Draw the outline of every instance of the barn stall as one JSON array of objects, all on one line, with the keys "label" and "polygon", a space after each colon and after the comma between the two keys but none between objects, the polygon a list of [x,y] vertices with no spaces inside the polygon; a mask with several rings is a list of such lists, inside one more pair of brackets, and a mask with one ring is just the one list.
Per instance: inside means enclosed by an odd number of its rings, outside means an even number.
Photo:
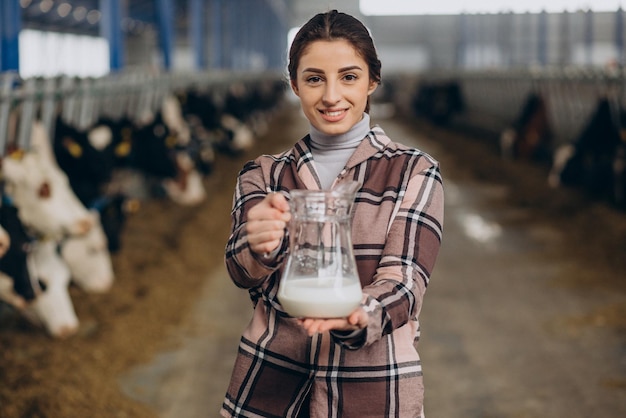
[{"label": "barn stall", "polygon": [[[212,56],[194,55],[198,62],[209,57],[211,71],[176,72],[128,71],[95,78],[61,77],[21,79],[11,72],[3,74],[0,124],[3,132],[13,132],[2,141],[27,152],[32,144],[32,120],[39,116],[52,144],[57,126],[55,115],[61,114],[67,126],[90,131],[105,118],[118,120],[128,112],[139,118],[141,108],[150,112],[163,107],[163,98],[172,92],[188,116],[185,122],[195,141],[206,137],[211,145],[203,148],[198,140],[193,147],[178,145],[200,169],[203,198],[190,205],[182,204],[162,180],[174,172],[151,172],[151,176],[122,176],[132,199],[124,199],[125,221],[119,235],[119,249],[109,252],[115,277],[107,292],[91,293],[73,283],[66,287],[78,324],[70,333],[51,338],[34,315],[20,315],[20,305],[0,303],[1,368],[0,407],[7,416],[89,416],[94,410],[108,416],[152,416],[152,411],[122,395],[116,380],[121,373],[167,347],[166,336],[175,331],[208,272],[221,263],[234,176],[248,157],[266,151],[263,144],[277,139],[263,128],[267,121],[252,115],[239,137],[244,147],[231,147],[237,126],[230,118],[202,122],[202,116],[185,108],[185,98],[192,102],[200,90],[224,105],[229,92],[242,92],[241,86],[257,86],[263,72],[239,73],[265,60],[280,68],[282,51],[261,52],[249,38],[251,31],[244,36],[224,39],[221,48],[211,48]],[[601,101],[607,97],[610,111],[609,137],[614,137],[621,110],[623,77],[620,69],[586,69],[578,68],[550,70],[489,69],[386,72],[379,99],[382,104],[393,103],[397,112],[412,122],[418,118],[446,131],[467,133],[451,143],[461,152],[469,152],[477,142],[485,145],[502,160],[481,168],[483,176],[502,176],[502,167],[526,167],[539,165],[544,177],[534,188],[547,207],[558,193],[545,192],[542,181],[548,182],[557,147],[580,141],[597,113],[604,119]],[[129,40],[135,47],[131,59],[138,59],[154,39],[139,35],[140,18],[128,27]],[[277,128],[294,125],[290,115],[280,112],[280,99],[277,106],[263,107]],[[421,18],[415,27],[454,27],[458,17]],[[529,28],[540,21],[540,15],[529,14],[522,16],[503,15],[497,19],[516,17],[519,27]],[[175,50],[165,40],[160,58],[165,67],[173,67]],[[447,58],[440,37],[430,37],[425,29],[421,35],[433,41],[440,66]],[[225,19],[250,19],[237,14],[232,2],[222,2]],[[586,199],[565,206],[571,214],[594,204]],[[466,17],[478,26],[491,27],[489,16]],[[273,71],[266,76],[270,83],[284,89],[282,77]],[[65,141],[69,155],[79,154],[76,141]],[[617,152],[607,158],[618,167],[620,147],[609,141]],[[515,56],[517,65],[537,61],[531,56]],[[120,50],[116,49],[111,62],[122,68]],[[524,52],[527,48],[512,48],[503,37],[501,48]],[[606,173],[606,156],[601,153],[599,173]],[[213,158],[199,159],[202,149],[214,151]],[[243,42],[244,48],[225,48],[227,42]],[[601,197],[619,207],[618,195]],[[583,12],[569,15],[579,23],[587,15]],[[150,9],[153,21],[167,13]],[[27,10],[40,17],[35,1]],[[259,7],[257,12],[266,14],[269,8]],[[574,185],[583,195],[582,182]],[[175,27],[165,24],[162,29],[171,31]],[[535,197],[531,204],[542,206]],[[528,197],[520,191],[520,201]],[[615,242],[625,242],[617,234]],[[617,245],[616,254],[625,249]],[[159,1],[163,7],[172,2]],[[371,19],[374,30],[378,22]]]},{"label": "barn stall", "polygon": [[407,117],[417,117],[443,127],[472,133],[503,158],[519,160],[544,167],[547,181],[551,187],[573,187],[592,197],[609,203],[621,210],[626,209],[626,148],[625,75],[623,70],[617,68],[601,69],[570,68],[556,69],[426,72],[417,74],[398,74],[391,77],[389,90],[393,93],[393,100],[399,112]]},{"label": "barn stall", "polygon": [[[284,81],[273,76],[248,78],[213,74],[190,77],[131,75],[100,79],[42,79],[20,80],[12,74],[4,74],[1,124],[4,134],[2,209],[17,207],[17,214],[34,212],[40,216],[23,222],[25,265],[28,271],[19,287],[3,274],[0,308],[3,383],[0,396],[3,415],[65,416],[68,396],[57,392],[92,387],[93,393],[80,395],[85,408],[124,409],[106,387],[108,379],[149,352],[177,321],[190,303],[207,270],[221,262],[228,222],[213,222],[228,217],[233,182],[244,157],[252,149],[283,100]],[[81,239],[83,231],[68,230],[55,215],[69,212],[78,207],[80,214],[100,209],[101,229],[106,219],[118,222],[111,235],[100,238],[98,252],[109,261],[114,274],[100,290],[76,280],[75,270],[67,271],[69,255],[95,249]],[[26,161],[41,150],[40,138],[48,142],[44,154],[56,160],[56,178],[65,175],[65,181],[53,181],[49,174],[30,191],[40,190],[45,184],[50,193],[41,200],[20,200],[20,191],[30,185],[14,177],[6,167]],[[199,177],[202,194],[191,201],[177,198],[186,190],[171,194],[167,186],[181,174],[150,171],[150,160],[175,162],[172,152],[184,153],[188,175],[191,167]],[[78,136],[102,131],[104,121],[133,120],[124,126],[130,143],[121,138],[99,152]],[[178,131],[166,123],[150,125],[150,133],[167,127],[168,135],[143,136],[145,115],[171,111],[171,99],[175,97],[177,114]],[[70,187],[91,176],[93,166],[101,177],[110,166],[109,175],[92,184],[93,201],[118,203],[111,219],[106,206],[99,208]],[[212,125],[198,121],[198,110],[185,105],[185,99],[192,96],[196,106],[210,100],[216,122]],[[31,261],[32,253],[44,247],[61,248],[70,240],[75,240],[64,258],[64,252],[47,254],[41,266]],[[74,171],[58,169],[67,156],[89,158],[81,164],[67,165]],[[92,284],[99,265],[84,258],[82,262]],[[198,168],[199,148],[211,152],[202,171]],[[43,160],[23,171],[28,180],[39,181],[35,169]],[[45,206],[57,196],[58,203],[47,212],[32,210],[42,202]],[[49,277],[51,261],[62,267],[55,276]],[[186,141],[171,143],[176,135],[185,133]],[[145,145],[158,140],[167,142],[157,147]],[[9,253],[3,259],[3,268],[10,264]],[[48,382],[57,382],[52,394]],[[100,358],[93,363],[84,356]],[[110,141],[113,124],[108,123]],[[140,353],[133,347],[146,346]]]}]

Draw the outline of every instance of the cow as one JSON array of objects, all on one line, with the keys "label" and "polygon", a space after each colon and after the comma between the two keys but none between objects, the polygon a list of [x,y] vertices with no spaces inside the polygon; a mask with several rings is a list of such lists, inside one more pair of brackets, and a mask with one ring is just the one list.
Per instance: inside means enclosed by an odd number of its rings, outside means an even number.
[{"label": "cow", "polygon": [[67,175],[71,188],[83,205],[88,209],[97,210],[108,242],[108,250],[113,253],[119,251],[121,247],[121,235],[128,213],[126,209],[127,197],[119,192],[107,192],[107,186],[113,179],[115,169],[129,155],[130,145],[125,150],[125,138],[120,125],[120,135],[115,138],[108,121],[100,118],[89,130],[81,131],[66,123],[59,114],[56,120],[53,143],[54,157],[61,170]]},{"label": "cow", "polygon": [[157,197],[161,194],[169,197],[176,202],[185,205],[195,205],[203,201],[206,197],[206,192],[194,162],[186,151],[184,139],[180,139],[176,132],[171,130],[167,124],[162,111],[158,110],[135,121],[135,128],[132,135],[132,168],[147,176],[148,181],[153,187],[152,194]]},{"label": "cow", "polygon": [[103,185],[111,179],[115,161],[114,156],[115,151],[111,133],[107,131],[105,127],[98,127],[85,131],[78,130],[64,121],[60,114],[56,119],[53,142],[54,157],[58,165],[68,177],[71,188],[83,205],[87,207],[94,201],[100,197]]},{"label": "cow", "polygon": [[550,160],[551,156],[551,149],[552,131],[549,122],[547,112],[547,107],[544,98],[536,92],[533,92],[528,95],[519,115],[512,125],[503,130],[500,136],[500,150],[503,157],[529,161],[546,162]]},{"label": "cow", "polygon": [[79,323],[68,290],[70,275],[69,269],[56,250],[56,244],[52,241],[42,244],[37,242],[27,232],[18,215],[18,209],[10,203],[10,199],[3,195],[0,211],[0,225],[8,238],[9,245],[0,259],[0,299],[15,308],[16,312],[30,322],[41,327],[53,338],[68,338],[77,332]]},{"label": "cow", "polygon": [[203,149],[210,147],[220,154],[231,156],[237,156],[248,150],[253,143],[254,135],[251,129],[237,115],[244,115],[248,113],[243,111],[232,94],[228,107],[218,93],[214,91],[201,92],[191,89],[183,93],[179,93],[183,114],[194,134],[203,143]]},{"label": "cow", "polygon": [[57,243],[57,250],[70,270],[72,283],[89,293],[104,293],[110,290],[115,278],[113,266],[108,247],[107,238],[99,219],[100,215],[98,211],[94,210],[89,211],[94,218],[93,226],[88,232],[82,235],[65,237]]},{"label": "cow", "polygon": [[[50,143],[40,122],[34,122],[32,128],[30,150],[20,152],[18,157],[15,152],[3,160],[2,171],[5,177],[8,194],[19,211],[20,220],[28,229],[30,234],[40,241],[50,241],[61,247],[71,244],[72,252],[67,251],[61,252],[70,262],[68,266],[75,283],[86,291],[102,292],[109,288],[114,278],[110,257],[99,216],[93,211],[89,211],[78,199],[72,190],[66,174],[56,165]],[[82,254],[79,260],[75,258],[77,254]]]},{"label": "cow", "polygon": [[52,167],[37,154],[30,151],[17,150],[12,152],[3,160],[2,171],[5,181],[5,189],[12,198],[14,203],[20,210],[20,217],[25,225],[39,234],[47,237],[60,238],[66,235],[80,235],[86,233],[93,225],[92,217],[71,191],[66,177]]},{"label": "cow", "polygon": [[613,162],[614,181],[613,194],[613,201],[618,208],[622,210],[626,210],[626,128],[622,128],[620,135],[622,142],[618,145],[615,158]]},{"label": "cow", "polygon": [[35,299],[24,309],[23,314],[35,324],[41,324],[54,338],[66,338],[74,335],[78,331],[79,323],[69,292],[69,286],[71,279],[71,273],[68,266],[57,251],[57,243],[52,240],[36,241],[31,251],[33,275],[37,278],[37,286],[35,286]]},{"label": "cow", "polygon": [[20,309],[25,307],[25,300],[15,292],[13,284],[13,279],[7,275],[4,271],[6,267],[2,263],[2,259],[9,250],[11,245],[11,239],[9,233],[2,226],[2,215],[0,209],[0,300]]},{"label": "cow", "polygon": [[555,150],[551,168],[548,177],[548,184],[553,187],[563,186],[580,188],[590,197],[601,200],[615,200],[615,185],[619,178],[616,174],[620,159],[619,152],[621,145],[621,134],[618,121],[613,113],[612,105],[608,97],[601,97],[594,112],[578,137],[573,142],[561,145]]},{"label": "cow", "polygon": [[465,110],[465,103],[463,98],[462,89],[458,81],[450,80],[449,81],[429,82],[421,83],[418,87],[411,104],[415,115],[425,118],[434,124],[444,126],[448,124],[455,115]]},{"label": "cow", "polygon": [[6,197],[2,195],[2,202],[0,206],[0,226],[2,230],[2,256],[0,260],[0,299],[20,310],[26,308],[26,301],[34,299],[34,295],[27,260],[33,239],[27,233],[17,215],[17,210]]}]

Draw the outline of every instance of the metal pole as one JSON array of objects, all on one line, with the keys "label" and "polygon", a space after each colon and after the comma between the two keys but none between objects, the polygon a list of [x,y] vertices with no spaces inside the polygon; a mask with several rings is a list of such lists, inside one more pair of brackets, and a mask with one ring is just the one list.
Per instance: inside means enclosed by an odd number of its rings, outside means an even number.
[{"label": "metal pole", "polygon": [[567,10],[564,10],[561,16],[560,28],[559,41],[560,48],[559,49],[559,65],[563,67],[571,64],[570,47],[571,37],[570,24],[570,17]]},{"label": "metal pole", "polygon": [[212,41],[211,56],[211,67],[214,69],[220,69],[224,67],[223,52],[224,40],[223,36],[222,15],[222,0],[211,0],[211,37]]},{"label": "metal pole", "polygon": [[229,24],[227,27],[227,36],[229,36],[231,40],[230,57],[227,61],[229,63],[229,68],[239,70],[242,68],[243,35],[244,28],[242,26],[242,18],[239,11],[242,6],[240,0],[229,0],[227,3],[227,17]]},{"label": "metal pole", "polygon": [[621,5],[616,12],[615,35],[615,43],[617,55],[617,64],[619,68],[622,68],[624,64],[624,23],[623,10]]},{"label": "metal pole", "polygon": [[189,37],[191,40],[191,46],[193,51],[194,61],[194,65],[196,69],[203,69],[205,66],[205,56],[204,31],[204,9],[202,0],[188,0]]},{"label": "metal pole", "polygon": [[0,8],[0,36],[2,36],[0,50],[0,71],[8,71],[10,70],[19,71],[19,34],[21,27],[21,10],[19,0],[2,0]]},{"label": "metal pole", "polygon": [[174,14],[174,9],[172,0],[157,0],[157,18],[159,30],[159,38],[163,59],[163,66],[166,70],[170,70],[172,66],[172,54],[174,42],[174,32],[173,28]]},{"label": "metal pole", "polygon": [[456,66],[457,69],[463,69],[465,66],[465,62],[467,39],[468,34],[467,25],[467,17],[465,13],[461,13],[458,17],[459,21],[459,30],[457,36]]},{"label": "metal pole", "polygon": [[592,66],[593,62],[593,45],[594,41],[593,32],[593,18],[594,18],[592,10],[588,10],[585,14],[585,35],[586,57],[586,61],[587,66]]},{"label": "metal pole", "polygon": [[0,157],[2,157],[6,149],[8,133],[9,117],[12,104],[12,98],[11,94],[13,90],[15,80],[18,80],[18,74],[12,71],[10,72],[0,73]]},{"label": "metal pole", "polygon": [[118,70],[124,67],[125,61],[125,48],[123,40],[121,25],[122,18],[121,9],[121,0],[100,0],[100,9],[102,16],[100,26],[100,34],[109,42],[109,66],[111,71]]},{"label": "metal pole", "polygon": [[538,59],[540,66],[545,67],[547,64],[547,41],[548,23],[547,25],[548,16],[546,11],[542,10],[537,18],[539,19],[538,26],[538,47],[537,51]]}]

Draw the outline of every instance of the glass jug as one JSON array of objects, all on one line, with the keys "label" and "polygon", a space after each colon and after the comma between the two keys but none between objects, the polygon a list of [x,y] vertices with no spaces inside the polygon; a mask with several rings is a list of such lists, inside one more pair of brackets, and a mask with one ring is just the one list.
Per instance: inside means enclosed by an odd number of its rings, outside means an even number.
[{"label": "glass jug", "polygon": [[351,240],[351,211],[357,191],[360,186],[360,182],[352,181],[340,184],[337,188],[327,191],[303,190],[291,190],[289,203],[292,217],[289,226],[289,251],[285,269],[279,287],[278,299],[287,313],[295,317],[306,317],[323,318],[344,317],[350,314],[361,302],[362,292]]}]

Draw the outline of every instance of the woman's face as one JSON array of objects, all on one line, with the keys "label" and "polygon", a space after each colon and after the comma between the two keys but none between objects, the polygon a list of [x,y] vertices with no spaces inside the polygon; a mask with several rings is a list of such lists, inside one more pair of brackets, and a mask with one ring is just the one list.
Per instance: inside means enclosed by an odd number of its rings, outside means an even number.
[{"label": "woman's face", "polygon": [[367,103],[368,96],[374,92],[378,84],[369,78],[369,69],[367,63],[359,56],[354,48],[348,41],[342,39],[331,41],[315,41],[308,46],[300,58],[297,69],[297,79],[291,83],[294,93],[299,97],[304,114],[314,127],[323,133],[329,135],[337,135],[345,133],[361,119]]}]

